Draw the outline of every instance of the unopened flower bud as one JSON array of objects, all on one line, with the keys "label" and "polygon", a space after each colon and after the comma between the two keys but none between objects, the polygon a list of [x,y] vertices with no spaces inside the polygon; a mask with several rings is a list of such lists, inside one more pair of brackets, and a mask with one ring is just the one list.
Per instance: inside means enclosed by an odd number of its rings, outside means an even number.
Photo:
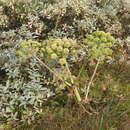
[{"label": "unopened flower bud", "polygon": [[51,55],[51,59],[57,59],[58,56],[54,53],[52,54]]},{"label": "unopened flower bud", "polygon": [[60,64],[62,65],[66,64],[66,59],[65,58],[61,58],[59,61]]}]

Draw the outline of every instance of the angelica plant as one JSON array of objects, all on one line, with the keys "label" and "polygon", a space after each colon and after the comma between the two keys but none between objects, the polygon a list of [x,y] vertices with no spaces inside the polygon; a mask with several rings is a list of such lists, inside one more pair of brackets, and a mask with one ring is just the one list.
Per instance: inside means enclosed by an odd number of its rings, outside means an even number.
[{"label": "angelica plant", "polygon": [[90,89],[90,87],[94,78],[99,65],[99,64],[103,62],[107,59],[111,57],[113,52],[112,47],[114,47],[116,44],[117,43],[114,37],[112,37],[110,33],[106,33],[102,31],[95,31],[97,32],[93,32],[90,36],[89,34],[87,38],[85,41],[85,43],[88,47],[88,54],[90,58],[90,60],[96,60],[97,62],[95,69],[88,85],[89,86],[85,86],[85,89],[87,89],[86,92],[85,101],[87,101],[88,96]]},{"label": "angelica plant", "polygon": [[[62,39],[51,39],[47,40],[42,43],[40,43],[36,41],[28,40],[30,41],[22,42],[20,45],[20,47],[18,51],[17,50],[17,54],[19,57],[20,61],[26,60],[30,58],[34,58],[38,60],[40,64],[41,64],[45,67],[52,73],[60,80],[62,80],[66,87],[69,87],[69,89],[73,89],[75,95],[78,102],[82,101],[81,100],[80,94],[79,94],[77,86],[75,85],[74,84],[73,76],[70,70],[69,64],[67,60],[69,56],[77,56],[77,52],[79,47],[75,40],[64,38]],[[60,65],[61,70],[64,72],[66,72],[66,76],[60,71],[61,72],[57,72],[55,68],[51,68],[49,65],[54,61]],[[44,59],[45,62],[44,63],[42,59]]]},{"label": "angelica plant", "polygon": [[[43,56],[46,57],[47,61],[50,62],[54,61],[54,60],[58,63],[56,64],[60,64],[61,69],[67,73],[66,76],[60,72],[60,73],[56,75],[61,75],[60,76],[60,79],[64,80],[66,85],[69,86],[70,89],[73,89],[75,95],[78,102],[82,101],[81,100],[80,93],[79,95],[78,88],[74,85],[73,85],[74,83],[73,76],[70,70],[69,64],[67,60],[69,56],[72,56],[77,57],[77,52],[79,48],[78,44],[76,43],[77,42],[71,39],[64,38],[62,39],[51,39],[44,41],[44,46],[46,47],[42,48],[41,48]],[[56,72],[54,73],[56,74]]]}]

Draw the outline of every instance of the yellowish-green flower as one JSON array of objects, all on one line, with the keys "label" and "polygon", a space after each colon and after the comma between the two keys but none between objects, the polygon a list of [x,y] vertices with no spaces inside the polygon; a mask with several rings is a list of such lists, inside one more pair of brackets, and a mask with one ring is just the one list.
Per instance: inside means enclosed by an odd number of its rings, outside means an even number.
[{"label": "yellowish-green flower", "polygon": [[59,58],[59,63],[62,65],[66,64],[66,59],[65,58],[61,58],[60,60]]},{"label": "yellowish-green flower", "polygon": [[54,51],[55,50],[57,49],[57,44],[55,43],[56,44],[52,44],[51,47]]},{"label": "yellowish-green flower", "polygon": [[50,47],[46,47],[47,54],[48,53],[52,53],[53,51]]},{"label": "yellowish-green flower", "polygon": [[58,44],[59,46],[63,46],[64,44],[64,42],[60,39],[59,41],[58,39]]},{"label": "yellowish-green flower", "polygon": [[76,50],[72,50],[72,53],[75,54],[76,52]]},{"label": "yellowish-green flower", "polygon": [[63,47],[62,46],[58,46],[57,49],[57,51],[61,51],[59,52],[63,51]]},{"label": "yellowish-green flower", "polygon": [[70,47],[71,45],[72,44],[68,41],[64,42],[64,44],[65,47]]},{"label": "yellowish-green flower", "polygon": [[68,54],[69,53],[69,49],[68,48],[64,48],[64,50],[63,50],[65,54]]},{"label": "yellowish-green flower", "polygon": [[115,45],[116,43],[116,42],[115,38],[110,35],[110,33],[106,33],[102,31],[97,31],[88,36],[87,40],[84,42],[88,45],[89,51],[88,49],[88,53],[91,57],[92,58],[97,60],[102,57],[104,57],[101,59],[105,58],[104,59],[108,56],[112,55],[113,50],[112,49],[111,47]]},{"label": "yellowish-green flower", "polygon": [[56,59],[62,64],[64,64],[66,62],[66,58],[70,55],[76,56],[77,55],[73,55],[76,51],[78,47],[76,41],[74,41],[71,39],[64,38],[62,39],[49,39],[45,41],[44,42],[43,44],[45,48],[45,53],[43,54],[47,59],[48,57],[48,62],[51,62],[51,60]]},{"label": "yellowish-green flower", "polygon": [[18,52],[17,50],[17,55],[18,55],[20,59],[24,59],[24,60],[28,58],[34,57],[34,56],[38,55],[39,51],[41,47],[41,43],[37,42],[38,41],[29,40],[21,43]]},{"label": "yellowish-green flower", "polygon": [[45,48],[41,48],[41,51],[44,52],[45,52]]},{"label": "yellowish-green flower", "polygon": [[59,57],[54,53],[52,54],[51,55],[51,59],[57,59]]}]

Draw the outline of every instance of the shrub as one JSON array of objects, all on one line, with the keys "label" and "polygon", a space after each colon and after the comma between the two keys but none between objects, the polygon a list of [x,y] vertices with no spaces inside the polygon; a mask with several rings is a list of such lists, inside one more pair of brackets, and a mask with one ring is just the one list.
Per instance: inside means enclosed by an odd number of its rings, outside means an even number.
[{"label": "shrub", "polygon": [[[118,72],[121,66],[118,62],[120,55],[118,55],[114,60],[114,56],[119,52],[124,55],[124,51],[117,42],[124,43],[121,38],[124,37],[122,27],[122,23],[118,20],[121,8],[119,1],[111,0],[89,1],[91,0],[55,0],[57,1],[49,0],[50,1],[42,0],[30,0],[27,4],[22,1],[24,0],[18,0],[17,3],[0,2],[0,15],[2,19],[0,19],[0,76],[0,101],[0,119],[5,121],[16,120],[22,120],[22,121],[35,119],[46,111],[44,109],[48,104],[52,107],[66,105],[70,97],[73,102],[75,97],[79,104],[84,100],[84,96],[87,96],[85,102],[89,103],[90,107],[94,105],[98,102],[101,103],[105,100],[109,104],[109,100],[118,99],[123,96],[128,96],[129,84],[125,87],[122,81],[127,79],[127,84],[129,75],[120,77],[121,74]],[[121,50],[115,50],[116,45]],[[96,106],[97,111],[101,108]],[[111,70],[109,73],[106,69]],[[90,65],[91,61],[94,65]],[[123,74],[127,72],[123,70]],[[112,56],[111,62],[109,60]]]}]

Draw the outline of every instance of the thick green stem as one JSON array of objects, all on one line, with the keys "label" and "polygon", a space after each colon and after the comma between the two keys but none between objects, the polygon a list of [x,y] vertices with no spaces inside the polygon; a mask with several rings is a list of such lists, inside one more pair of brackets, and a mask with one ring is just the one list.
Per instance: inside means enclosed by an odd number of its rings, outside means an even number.
[{"label": "thick green stem", "polygon": [[81,97],[77,88],[76,86],[74,89],[74,93],[79,104],[82,100]]},{"label": "thick green stem", "polygon": [[[72,86],[72,89],[74,89],[74,93],[76,98],[78,102],[79,103],[80,103],[82,99],[81,98],[80,94],[76,86]],[[66,63],[66,68],[69,74],[70,79],[72,84],[74,84],[74,81],[71,73],[67,62]]]}]

